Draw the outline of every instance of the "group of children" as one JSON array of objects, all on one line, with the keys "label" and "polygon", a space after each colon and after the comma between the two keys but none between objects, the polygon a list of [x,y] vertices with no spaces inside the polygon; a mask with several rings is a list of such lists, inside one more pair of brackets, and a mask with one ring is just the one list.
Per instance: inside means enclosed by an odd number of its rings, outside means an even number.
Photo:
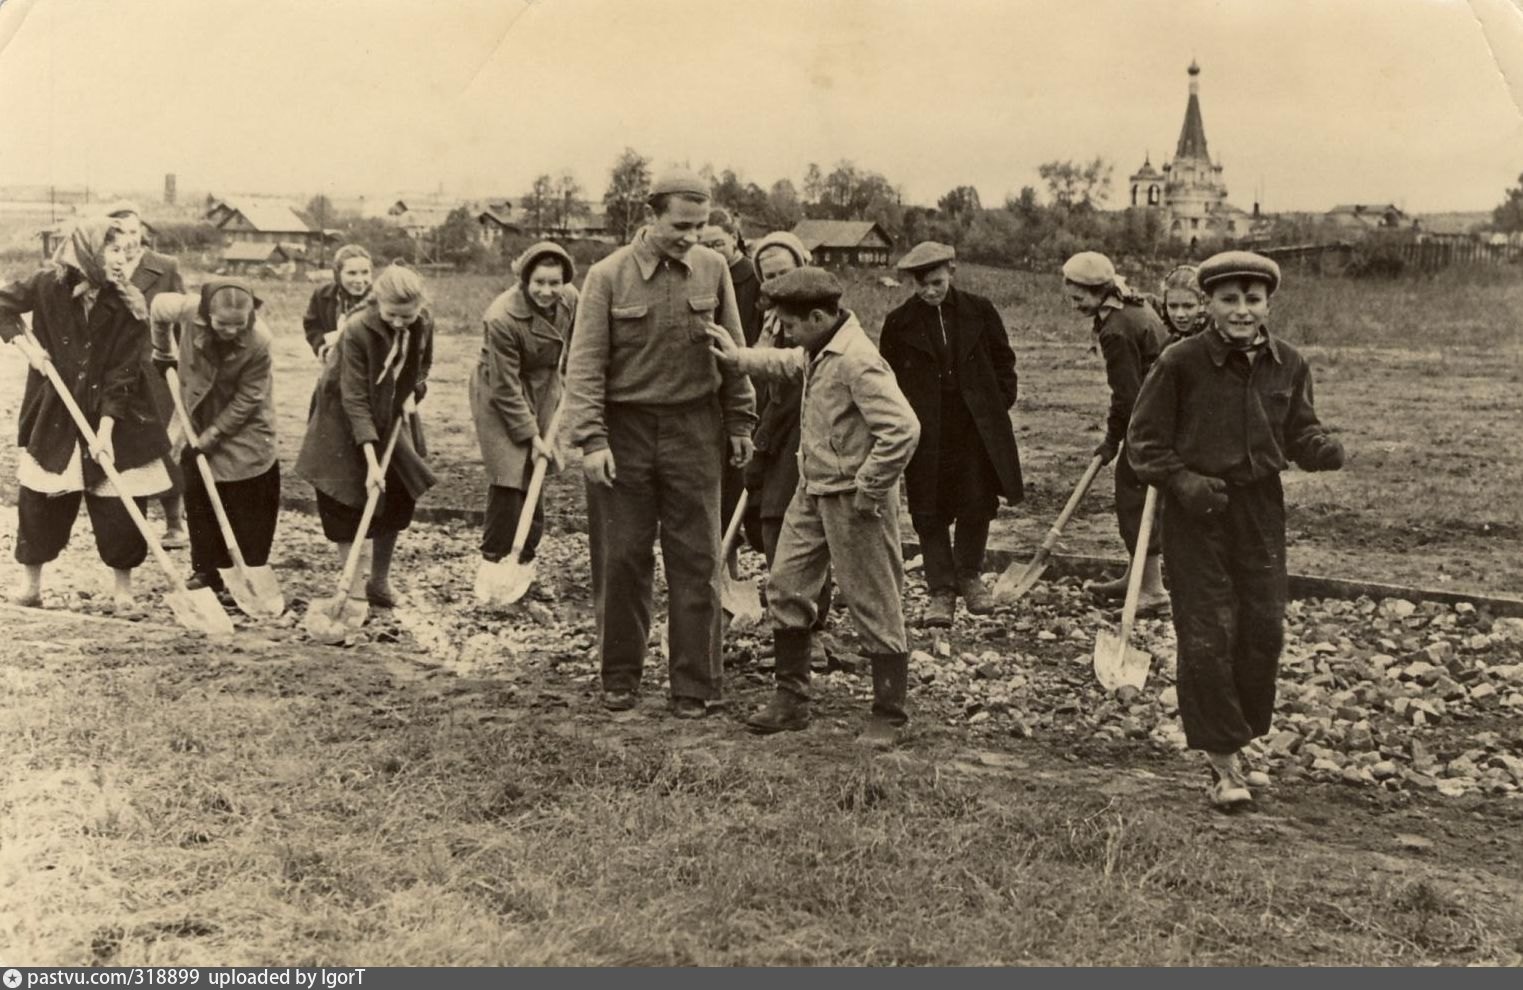
[{"label": "group of children", "polygon": [[[516,282],[487,308],[469,402],[488,478],[481,558],[497,562],[509,551],[534,461],[560,462],[550,425],[568,392],[595,518],[593,560],[607,706],[632,706],[650,617],[619,588],[651,550],[628,542],[631,512],[661,512],[662,541],[712,544],[725,460],[754,496],[746,530],[769,564],[764,594],[774,634],[776,693],[747,723],[760,733],[808,726],[812,637],[828,612],[833,579],[868,648],[874,700],[862,743],[891,746],[905,722],[908,667],[897,490],[905,478],[932,595],[927,624],[950,625],[958,596],[975,613],[993,609],[978,573],[998,499],[1021,500],[1020,466],[1009,415],[1017,397],[1014,354],[992,303],[953,286],[956,253],[945,244],[918,244],[900,263],[917,287],[874,339],[842,301],[843,287],[787,232],[717,258],[697,241],[727,247],[725,216],[707,213],[706,192],[680,175],[652,203],[654,222],[635,244],[596,266],[582,297],[571,255],[551,241],[533,245],[515,263]],[[1063,265],[1064,287],[1076,310],[1091,318],[1112,394],[1098,458],[1116,462],[1116,516],[1131,551],[1147,486],[1158,486],[1169,522],[1146,559],[1144,607],[1171,607],[1178,636],[1180,711],[1189,745],[1209,754],[1213,801],[1226,807],[1252,799],[1237,752],[1269,728],[1286,595],[1284,504],[1278,476],[1291,460],[1308,470],[1338,469],[1344,454],[1316,419],[1307,362],[1266,325],[1281,274],[1270,259],[1233,251],[1169,273],[1154,304],[1128,287],[1105,256],[1085,251]],[[151,300],[132,278],[142,236],[122,216],[82,220],[43,271],[0,289],[0,334],[31,362],[19,423],[18,559],[26,573],[16,601],[39,604],[42,568],[63,549],[82,498],[123,602],[147,545],[120,502],[171,492],[170,464],[181,474],[195,586],[217,588],[229,558],[191,458],[206,455],[248,563],[266,563],[280,505],[270,335],[251,285],[218,277],[186,295],[172,264],[153,267],[173,277]],[[397,264],[372,277],[370,256],[353,245],[337,252],[333,282],[314,291],[303,329],[321,366],[296,471],[314,486],[323,532],[345,558],[355,539],[369,539],[373,558],[350,594],[394,606],[390,567],[396,541],[433,478],[417,408],[427,391],[434,335],[422,278]],[[684,608],[697,660],[681,669],[689,715],[717,696],[717,674],[699,639],[718,612],[673,581],[673,630]],[[99,438],[88,450],[41,369],[55,365]],[[176,368],[190,422],[173,426],[154,400],[166,369]],[[675,344],[705,343],[712,379],[697,364],[667,380],[672,364],[697,360],[660,342],[663,333]],[[736,267],[750,267],[757,286],[748,314],[735,312]],[[687,295],[667,314],[653,293],[694,292],[700,274],[714,291]],[[701,477],[691,506],[661,477]],[[539,505],[523,558],[531,560],[544,528]],[[368,532],[357,532],[369,496],[380,499]],[[667,512],[706,522],[668,532]],[[107,481],[96,462],[114,463],[124,491]],[[1120,594],[1125,580],[1092,586],[1100,595]],[[657,505],[622,507],[631,489]],[[184,448],[180,464],[167,458],[173,433]],[[631,670],[608,654],[633,650]],[[672,387],[694,392],[663,407]],[[641,642],[613,635],[624,622]]]}]

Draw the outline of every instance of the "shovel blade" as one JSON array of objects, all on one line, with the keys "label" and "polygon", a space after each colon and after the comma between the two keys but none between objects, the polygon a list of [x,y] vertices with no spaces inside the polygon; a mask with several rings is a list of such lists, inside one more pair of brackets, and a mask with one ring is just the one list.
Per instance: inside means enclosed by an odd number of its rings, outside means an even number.
[{"label": "shovel blade", "polygon": [[1030,591],[1040,579],[1046,568],[1047,555],[1039,554],[1018,573],[1013,566],[1007,569],[996,582],[992,593],[996,600],[1005,604],[1013,603]]},{"label": "shovel blade", "polygon": [[272,570],[267,566],[260,566],[241,571],[235,567],[218,570],[225,585],[240,610],[252,617],[277,617],[285,611],[285,600],[277,579]]},{"label": "shovel blade", "polygon": [[187,629],[210,636],[232,636],[235,631],[234,624],[211,589],[201,588],[194,590],[167,591],[165,595],[165,600],[178,622]]},{"label": "shovel blade", "polygon": [[304,628],[311,637],[321,642],[332,644],[342,643],[349,635],[359,630],[368,616],[369,606],[365,599],[336,596],[332,598],[315,601],[309,606],[304,623]]},{"label": "shovel blade", "polygon": [[510,558],[499,561],[483,561],[478,569],[474,590],[478,602],[484,605],[508,605],[519,601],[527,592],[536,578],[537,570],[535,562],[522,563]]},{"label": "shovel blade", "polygon": [[722,579],[720,593],[721,607],[731,618],[731,628],[745,628],[759,623],[764,615],[756,588],[753,582],[735,579],[726,574]]},{"label": "shovel blade", "polygon": [[1152,660],[1150,653],[1131,646],[1110,630],[1102,630],[1097,634],[1093,660],[1094,672],[1099,683],[1107,692],[1114,692],[1124,685],[1141,690],[1146,683]]}]

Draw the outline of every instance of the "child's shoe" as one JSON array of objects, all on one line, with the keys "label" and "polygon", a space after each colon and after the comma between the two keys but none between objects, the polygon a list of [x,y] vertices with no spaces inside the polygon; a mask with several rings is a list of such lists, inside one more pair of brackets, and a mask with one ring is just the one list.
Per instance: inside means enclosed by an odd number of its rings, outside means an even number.
[{"label": "child's shoe", "polygon": [[1223,754],[1207,753],[1213,780],[1210,792],[1210,798],[1213,805],[1219,809],[1228,810],[1252,803],[1253,797],[1242,771],[1236,752]]},{"label": "child's shoe", "polygon": [[951,591],[939,591],[931,594],[929,601],[923,614],[922,624],[929,628],[948,628],[952,625],[955,611],[956,594]]},{"label": "child's shoe", "polygon": [[183,526],[169,526],[160,541],[162,548],[169,550],[181,549],[189,546],[188,534]]},{"label": "child's shoe", "polygon": [[961,580],[959,584],[959,592],[970,614],[979,615],[988,615],[994,611],[994,599],[979,576],[974,575]]},{"label": "child's shoe", "polygon": [[1129,577],[1128,572],[1123,572],[1119,577],[1108,581],[1085,581],[1082,587],[1084,591],[1102,599],[1120,598],[1124,597],[1128,589]]}]

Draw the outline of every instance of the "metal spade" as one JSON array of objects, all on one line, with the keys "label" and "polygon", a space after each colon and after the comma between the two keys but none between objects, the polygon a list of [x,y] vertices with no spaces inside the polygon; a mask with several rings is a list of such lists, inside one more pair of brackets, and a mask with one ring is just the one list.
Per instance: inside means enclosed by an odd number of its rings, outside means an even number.
[{"label": "metal spade", "polygon": [[1000,604],[1013,604],[1031,590],[1044,572],[1064,528],[1091,485],[1102,464],[1102,458],[1097,454],[1090,461],[1076,488],[1044,538],[1032,560],[1022,569],[1018,561],[1009,565],[996,582],[992,594]]},{"label": "metal spade", "polygon": [[724,533],[718,567],[719,573],[721,607],[730,616],[731,628],[743,628],[759,623],[763,616],[760,600],[753,582],[731,577],[727,565],[730,555],[735,547],[749,500],[749,492],[742,491]]},{"label": "metal spade", "polygon": [[1129,645],[1137,609],[1148,547],[1157,505],[1157,488],[1149,486],[1146,494],[1122,616],[1119,634],[1103,629],[1097,633],[1093,662],[1095,674],[1102,687],[1111,692],[1128,685],[1140,690],[1145,684],[1152,660],[1151,654]]},{"label": "metal spade", "polygon": [[[234,564],[232,568],[219,568],[219,573],[226,587],[240,609],[250,616],[278,617],[285,610],[285,600],[277,578],[268,565],[252,567],[247,564],[234,534],[207,458],[198,450],[195,461],[226,546]],[[184,404],[177,369],[167,368],[166,377],[177,413],[188,438],[195,434]]]},{"label": "metal spade", "polygon": [[[533,584],[537,571],[534,561],[524,563],[521,559],[533,522],[533,517],[541,495],[550,460],[540,456],[534,456],[534,464],[509,555],[496,562],[483,560],[479,567],[474,590],[479,603],[490,605],[507,605],[519,601]],[[558,433],[565,402],[563,398],[556,408],[543,434],[553,444]]]}]

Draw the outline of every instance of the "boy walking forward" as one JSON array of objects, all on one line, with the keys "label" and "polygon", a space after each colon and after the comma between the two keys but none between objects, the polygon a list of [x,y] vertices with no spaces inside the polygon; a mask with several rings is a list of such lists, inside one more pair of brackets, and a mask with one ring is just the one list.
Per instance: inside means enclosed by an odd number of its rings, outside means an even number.
[{"label": "boy walking forward", "polygon": [[747,721],[759,733],[804,729],[809,721],[810,638],[821,591],[835,557],[835,578],[863,637],[872,668],[874,698],[871,719],[857,742],[880,747],[892,746],[908,717],[905,710],[908,670],[908,647],[902,607],[903,568],[899,535],[897,486],[920,438],[919,422],[888,366],[851,312],[840,308],[841,284],[824,269],[805,267],[787,273],[764,285],[787,338],[803,344],[793,348],[740,349],[724,328],[710,326],[711,346],[721,364],[759,378],[803,378],[799,483],[787,510],[768,579],[767,598],[774,630],[776,691],[770,703]]},{"label": "boy walking forward", "polygon": [[1251,739],[1267,734],[1273,711],[1287,591],[1283,492],[1279,475],[1292,460],[1307,471],[1336,470],[1343,465],[1343,447],[1327,435],[1314,412],[1310,367],[1293,347],[1268,332],[1269,300],[1281,281],[1275,261],[1244,251],[1216,254],[1201,265],[1199,274],[1213,326],[1164,350],[1141,388],[1126,437],[1127,456],[1140,479],[1162,490],[1171,524],[1162,531],[1178,645],[1178,704],[1189,747],[1207,752],[1213,778],[1211,800],[1221,808],[1253,800],[1237,754]]}]

